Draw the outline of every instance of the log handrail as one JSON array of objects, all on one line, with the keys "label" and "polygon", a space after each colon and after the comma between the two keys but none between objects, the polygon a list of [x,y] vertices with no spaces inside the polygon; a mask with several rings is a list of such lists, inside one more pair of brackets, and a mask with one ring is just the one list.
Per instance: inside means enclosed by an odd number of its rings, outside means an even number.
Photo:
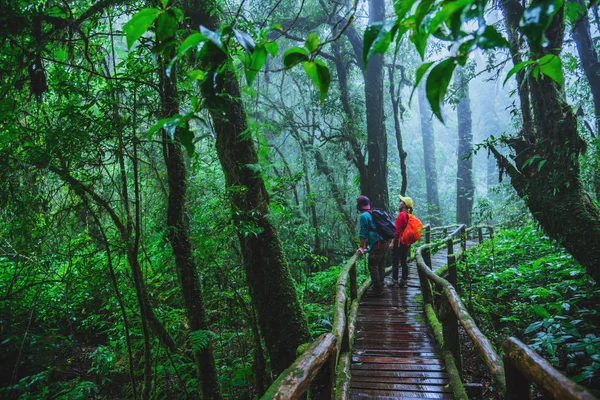
[{"label": "log handrail", "polygon": [[[440,249],[447,248],[451,260],[455,262],[461,259],[465,250],[465,243],[462,238],[466,236],[467,232],[466,226],[463,224],[439,242],[426,244],[419,247],[416,252],[417,265],[421,282],[421,286],[423,293],[423,298],[425,303],[433,303],[433,296],[429,284],[429,280],[442,289],[442,293],[449,303],[452,311],[471,339],[483,358],[486,365],[496,383],[504,390],[506,386],[502,360],[495,351],[489,340],[485,336],[478,328],[462,303],[453,285],[430,269],[423,256],[423,252],[439,251]],[[461,237],[461,250],[455,255],[451,245],[456,236]],[[446,343],[446,346],[453,347],[451,343]],[[424,278],[428,282],[423,282]],[[480,227],[470,228],[473,229]]]},{"label": "log handrail", "polygon": [[358,301],[368,285],[368,281],[358,289],[356,265],[361,254],[357,251],[346,264],[340,273],[336,286],[336,296],[333,304],[334,310],[334,320],[331,333],[324,334],[311,344],[293,364],[280,374],[278,378],[261,398],[262,400],[273,399],[298,399],[311,388],[311,398],[326,399],[331,399],[335,391],[337,398],[347,392],[348,388],[344,388],[343,381],[339,382],[341,387],[334,391],[334,380],[336,374],[349,374],[351,356],[350,339],[353,335],[354,323],[358,308]]},{"label": "log handrail", "polygon": [[[492,226],[478,226],[467,229],[465,225],[461,225],[443,239],[431,243],[431,231],[446,231],[452,226],[434,228],[424,225],[425,244],[417,248],[416,259],[426,313],[429,318],[437,319],[430,282],[440,288],[449,310],[444,320],[450,324],[442,328],[443,334],[435,336],[444,348],[449,373],[455,370],[454,375],[460,380],[460,347],[458,343],[457,320],[461,324],[482,356],[495,381],[506,394],[506,398],[515,400],[528,399],[530,382],[556,399],[590,400],[596,398],[583,388],[562,375],[545,360],[515,338],[509,338],[504,343],[504,364],[493,348],[490,342],[479,329],[461,301],[453,285],[437,273],[444,268],[434,271],[430,269],[432,255],[444,248],[448,250],[448,271],[450,280],[455,279],[455,263],[465,255],[467,234],[476,231],[480,243],[483,239],[483,229],[487,229],[492,238],[494,231]],[[312,343],[294,363],[280,375],[261,399],[298,399],[310,390],[311,399],[345,399],[349,397],[352,344],[359,301],[371,282],[368,278],[359,289],[357,282],[357,261],[362,255],[356,251],[342,270],[336,284],[336,295],[334,303],[334,320],[331,333],[325,333]],[[454,390],[458,398],[467,398],[464,389]],[[454,239],[460,237],[460,249],[454,254]]]},{"label": "log handrail", "polygon": [[592,400],[597,398],[584,388],[564,376],[547,361],[513,336],[504,341],[502,348],[504,353],[503,357],[506,374],[506,398],[512,400],[530,400],[530,381],[545,395],[557,400]]},{"label": "log handrail", "polygon": [[[337,339],[332,333],[325,333],[309,346],[303,354],[292,365],[279,375],[279,376],[262,398],[265,399],[275,399],[279,400],[296,399],[303,395],[322,369],[322,367],[333,361],[333,355],[335,352]],[[333,369],[327,375],[331,375],[330,384],[333,385]],[[323,398],[330,398],[330,390],[325,389],[324,392],[329,392],[329,397],[324,394]],[[327,382],[327,376],[323,379]]]}]

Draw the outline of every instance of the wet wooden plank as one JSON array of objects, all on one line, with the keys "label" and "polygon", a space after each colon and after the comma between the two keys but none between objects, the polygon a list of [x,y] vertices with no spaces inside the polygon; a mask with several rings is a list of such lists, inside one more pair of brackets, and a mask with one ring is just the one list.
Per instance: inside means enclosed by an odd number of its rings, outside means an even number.
[{"label": "wet wooden plank", "polygon": [[410,266],[409,287],[397,288],[386,287],[384,296],[380,298],[362,298],[360,304],[353,346],[352,366],[351,399],[419,399],[428,398],[451,399],[452,395],[448,377],[437,343],[425,321],[422,303],[418,302],[421,296],[415,264]]},{"label": "wet wooden plank", "polygon": [[396,371],[388,370],[365,370],[357,369],[353,371],[353,377],[364,377],[366,376],[371,377],[384,378],[388,377],[407,378],[420,378],[443,379],[448,379],[448,375],[446,372],[438,371],[410,371],[394,370]]},{"label": "wet wooden plank", "polygon": [[351,389],[350,394],[350,399],[377,399],[384,400],[401,399],[405,400],[428,399],[453,399],[452,395],[445,393],[427,393],[423,392],[419,393],[412,392],[392,391],[361,389]]},{"label": "wet wooden plank", "polygon": [[435,393],[452,393],[451,389],[443,385],[430,385],[408,384],[395,384],[375,382],[356,382],[352,381],[351,389],[374,389],[388,391],[422,392]]}]

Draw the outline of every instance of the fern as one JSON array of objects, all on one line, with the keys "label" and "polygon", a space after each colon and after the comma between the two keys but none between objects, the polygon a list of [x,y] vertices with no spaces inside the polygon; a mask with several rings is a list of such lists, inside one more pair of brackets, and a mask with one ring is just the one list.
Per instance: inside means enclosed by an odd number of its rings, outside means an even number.
[{"label": "fern", "polygon": [[190,332],[190,340],[192,347],[194,351],[200,351],[198,352],[204,351],[208,348],[210,344],[210,340],[215,336],[214,332],[207,330],[198,330]]}]

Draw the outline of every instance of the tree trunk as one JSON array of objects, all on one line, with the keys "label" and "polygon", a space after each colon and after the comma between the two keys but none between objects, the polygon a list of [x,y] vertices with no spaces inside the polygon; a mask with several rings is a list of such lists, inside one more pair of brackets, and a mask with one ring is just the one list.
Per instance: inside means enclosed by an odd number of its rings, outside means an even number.
[{"label": "tree trunk", "polygon": [[471,226],[472,209],[474,200],[474,190],[472,166],[473,162],[471,155],[473,147],[472,122],[471,116],[469,90],[469,81],[463,69],[458,69],[456,75],[456,82],[458,89],[459,102],[457,106],[458,132],[457,183],[457,194],[456,223]]},{"label": "tree trunk", "polygon": [[[391,99],[394,118],[394,123],[395,133],[400,162],[401,182],[400,195],[405,196],[406,195],[407,183],[407,173],[406,162],[407,152],[404,151],[400,123],[400,96],[399,98],[400,87],[396,93],[394,74],[395,64],[395,56],[393,65],[388,65],[388,70],[390,82],[389,90]],[[401,86],[400,82],[399,86]]]},{"label": "tree trunk", "polygon": [[[355,115],[351,105],[348,84],[348,71],[347,64],[343,58],[339,43],[337,40],[334,44],[334,61],[338,78],[341,95],[342,106],[347,118],[344,122],[344,126],[343,130],[345,137],[351,148],[351,154],[352,160],[356,167],[359,173],[360,183],[360,190],[361,194],[365,194],[369,191],[366,163],[362,148],[357,139],[356,124]],[[353,28],[352,25],[349,29]]]},{"label": "tree trunk", "polygon": [[326,177],[330,185],[333,196],[336,202],[336,206],[339,213],[343,216],[345,224],[351,237],[356,237],[355,218],[350,214],[345,206],[345,200],[344,195],[336,182],[331,169],[327,164],[321,152],[317,148],[313,149],[316,162],[317,170]]},{"label": "tree trunk", "polygon": [[[190,325],[191,335],[208,335],[208,325],[202,298],[202,292],[195,261],[193,257],[190,236],[189,222],[186,217],[187,172],[180,139],[183,130],[187,128],[177,128],[174,141],[163,132],[163,151],[166,167],[169,192],[167,212],[167,231],[175,259],[175,264],[183,295],[187,318]],[[192,344],[198,375],[198,379],[203,399],[221,399],[218,377],[210,344],[201,348]],[[172,70],[169,78],[163,68],[161,72],[163,88],[161,95],[163,118],[169,118],[179,113],[178,95],[176,85],[176,72]]]},{"label": "tree trunk", "polygon": [[[224,65],[223,80],[219,81],[216,89],[208,79],[202,86],[202,91],[214,125],[216,136],[216,149],[225,175],[226,185],[230,190],[234,223],[239,227],[238,236],[241,246],[250,293],[257,310],[259,323],[275,372],[279,373],[289,366],[295,360],[297,347],[310,339],[307,323],[302,311],[288,266],[284,256],[277,232],[269,220],[269,201],[262,177],[249,166],[257,164],[258,158],[252,139],[247,133],[248,128],[245,110],[240,97],[240,91],[232,65]],[[192,26],[202,25],[212,30],[217,30],[220,25],[218,14],[211,12],[217,7],[213,1],[196,0],[194,6],[190,11]]]},{"label": "tree trunk", "polygon": [[588,18],[588,11],[585,3],[581,0],[569,0],[570,3],[578,4],[581,8],[583,13],[575,24],[572,35],[575,42],[582,66],[589,84],[594,102],[595,124],[596,133],[600,133],[600,62],[598,62],[598,56],[590,32],[590,26]]},{"label": "tree trunk", "polygon": [[431,226],[441,226],[442,222],[438,191],[436,163],[435,148],[435,141],[433,127],[432,115],[433,115],[426,99],[425,86],[421,85],[418,90],[421,128],[424,153],[424,163],[426,178],[427,206],[427,217]]},{"label": "tree trunk", "polygon": [[571,2],[579,5],[582,9],[583,13],[577,22],[572,33],[573,38],[576,44],[581,63],[589,84],[593,98],[596,136],[592,138],[595,142],[590,147],[590,157],[592,157],[594,165],[593,182],[594,191],[597,199],[600,199],[600,111],[600,63],[598,59],[598,55],[590,31],[590,25],[588,17],[588,10],[585,4],[582,0],[568,0]]},{"label": "tree trunk", "polygon": [[[579,155],[584,148],[584,144],[578,134],[576,118],[570,106],[566,104],[560,86],[545,76],[543,79],[530,79],[528,83],[531,91],[534,122],[534,129],[529,136],[525,133],[511,142],[510,146],[516,156],[514,165],[504,157],[491,145],[490,149],[498,160],[500,168],[505,170],[511,178],[511,182],[517,192],[525,201],[533,216],[548,235],[561,243],[587,270],[596,281],[600,283],[600,210],[593,204],[585,193],[580,180]],[[562,49],[564,28],[563,15],[565,9],[561,8],[554,17],[546,33],[549,44],[546,51],[556,53]],[[502,7],[515,7],[520,6],[519,0],[505,0]],[[537,49],[531,48],[534,57],[544,55]]]},{"label": "tree trunk", "polygon": [[[365,89],[367,132],[368,164],[368,191],[366,195],[370,198],[372,206],[387,209],[389,204],[387,178],[387,136],[386,131],[383,98],[383,55],[375,54],[369,59],[365,74]],[[384,20],[385,14],[385,0],[369,0],[369,23],[380,22]]]}]

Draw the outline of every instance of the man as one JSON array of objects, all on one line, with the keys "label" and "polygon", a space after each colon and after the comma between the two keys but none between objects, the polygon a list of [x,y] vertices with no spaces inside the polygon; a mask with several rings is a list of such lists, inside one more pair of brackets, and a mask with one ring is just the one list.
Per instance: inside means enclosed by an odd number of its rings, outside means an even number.
[{"label": "man", "polygon": [[385,255],[388,249],[389,244],[389,240],[384,240],[377,230],[371,214],[370,200],[367,196],[362,195],[357,198],[357,210],[361,213],[359,218],[360,226],[359,232],[360,246],[358,250],[363,254],[368,251],[368,267],[372,282],[372,290],[365,295],[379,298],[384,295],[385,261]]}]

